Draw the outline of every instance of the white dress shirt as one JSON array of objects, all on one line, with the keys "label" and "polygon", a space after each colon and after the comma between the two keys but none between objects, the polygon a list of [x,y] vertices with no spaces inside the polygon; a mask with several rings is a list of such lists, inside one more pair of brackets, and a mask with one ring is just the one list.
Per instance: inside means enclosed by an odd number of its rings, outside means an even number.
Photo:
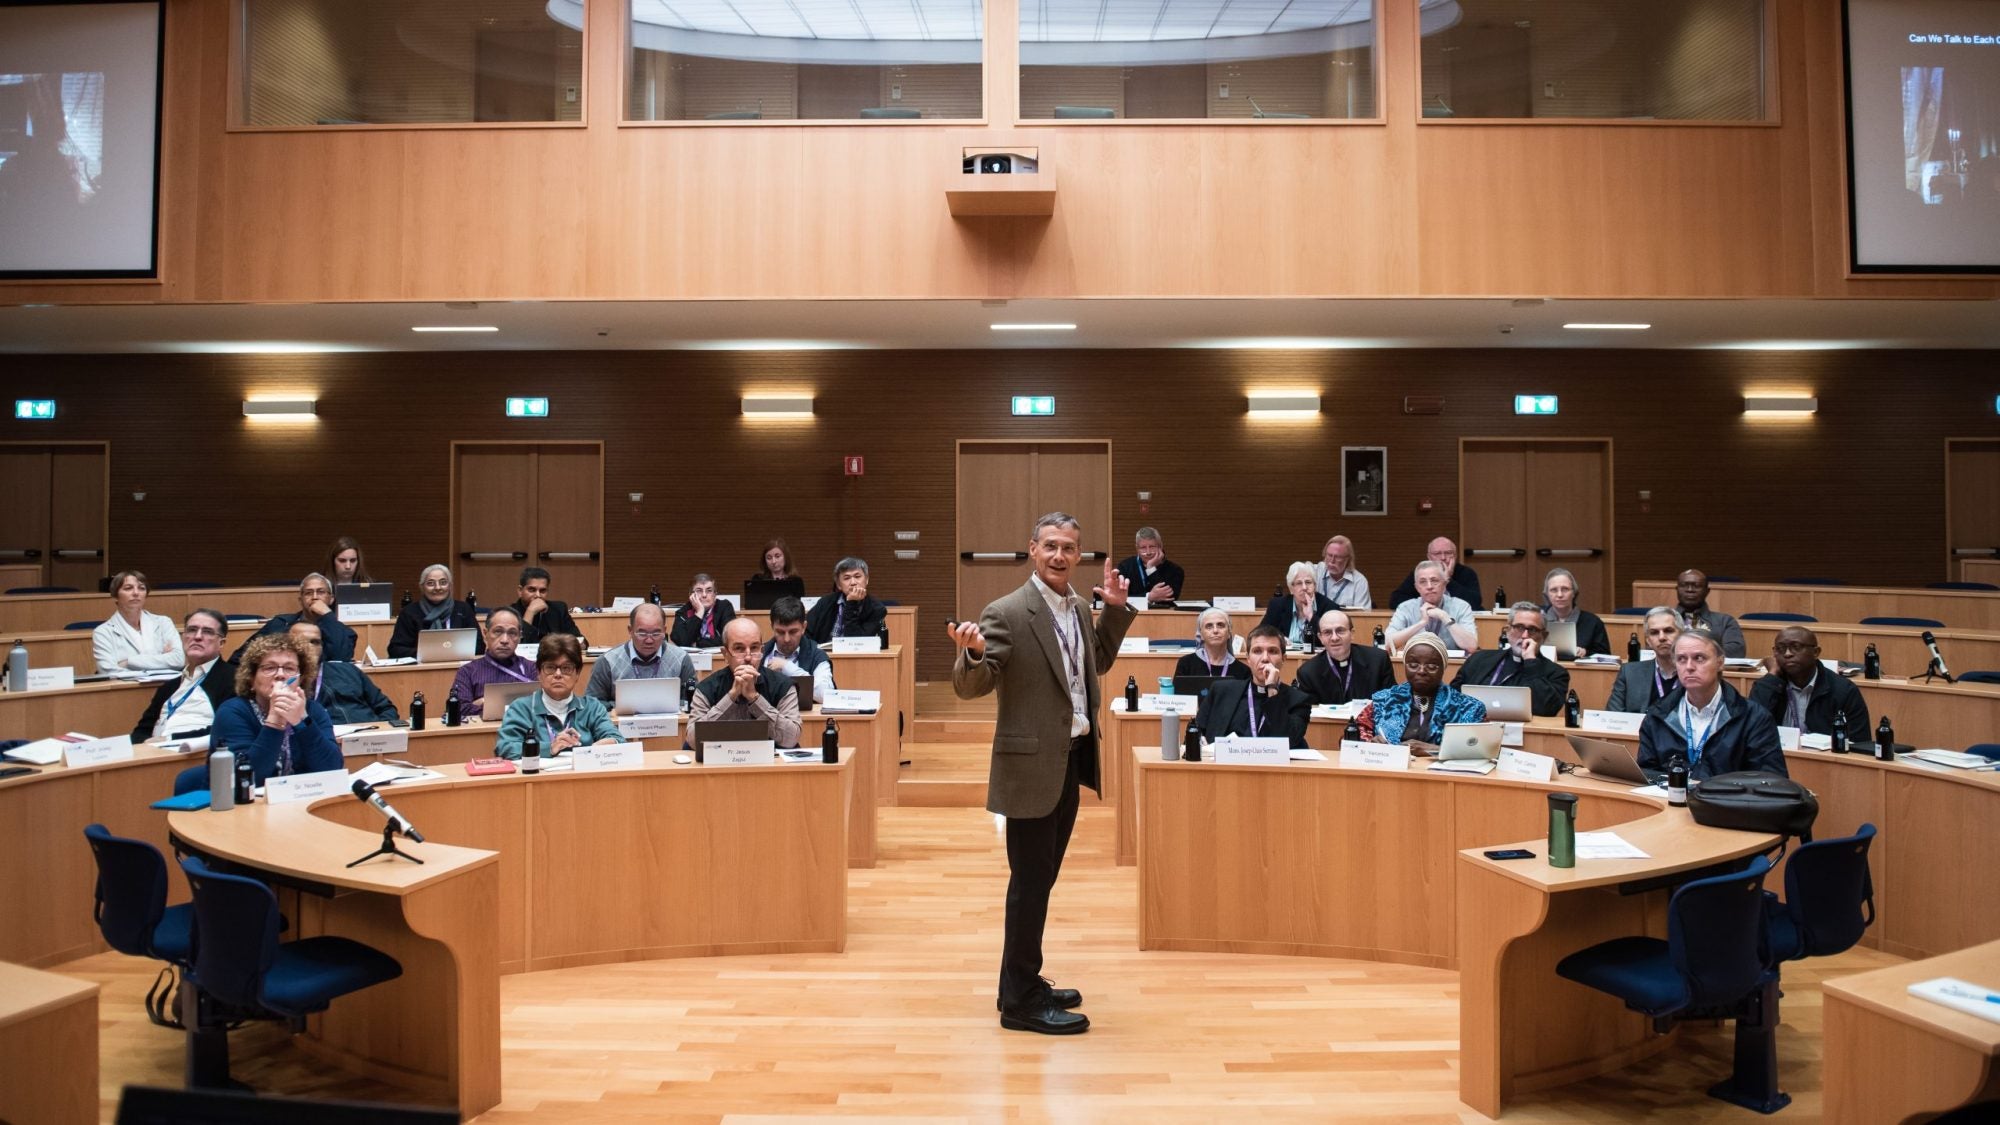
[{"label": "white dress shirt", "polygon": [[206,663],[185,671],[163,706],[151,736],[155,738],[164,737],[180,731],[196,730],[212,727],[214,718],[214,705],[200,685],[216,661],[212,660]]},{"label": "white dress shirt", "polygon": [[184,654],[178,633],[168,617],[142,611],[140,625],[135,629],[117,612],[93,631],[93,651],[99,674],[127,670],[178,670],[184,666]]},{"label": "white dress shirt", "polygon": [[1089,733],[1088,695],[1085,677],[1088,673],[1090,655],[1085,647],[1091,639],[1085,630],[1081,610],[1082,600],[1073,590],[1067,595],[1058,594],[1036,575],[1031,575],[1031,581],[1043,596],[1051,614],[1052,626],[1058,639],[1059,659],[1063,663],[1073,710],[1070,734],[1073,739]]}]

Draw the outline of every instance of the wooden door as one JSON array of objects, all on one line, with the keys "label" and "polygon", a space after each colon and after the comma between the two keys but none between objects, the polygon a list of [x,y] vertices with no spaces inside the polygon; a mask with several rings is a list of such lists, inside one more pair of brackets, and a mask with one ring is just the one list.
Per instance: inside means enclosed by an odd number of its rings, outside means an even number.
[{"label": "wooden door", "polygon": [[534,548],[536,563],[551,572],[551,587],[557,598],[573,603],[602,604],[603,483],[601,446],[545,445],[537,448],[537,523]]},{"label": "wooden door", "polygon": [[459,597],[476,590],[481,605],[491,607],[515,601],[521,568],[534,564],[550,571],[552,596],[573,605],[601,603],[603,503],[601,443],[453,443],[452,560]]},{"label": "wooden door", "polygon": [[1507,439],[1462,439],[1460,454],[1460,555],[1478,571],[1487,605],[1490,609],[1497,590],[1504,588],[1507,602],[1541,601],[1541,585],[1549,570],[1560,566],[1574,573],[1581,592],[1580,605],[1601,614],[1619,605],[1614,588],[1611,445],[1608,439],[1527,441]]},{"label": "wooden door", "polygon": [[1490,608],[1497,590],[1505,589],[1511,601],[1522,597],[1539,582],[1532,578],[1534,564],[1529,497],[1528,445],[1521,442],[1467,442],[1461,446],[1460,529],[1458,540],[1461,560],[1474,568],[1480,577],[1484,604],[1474,610]]},{"label": "wooden door", "polygon": [[100,442],[0,444],[0,487],[5,489],[6,503],[0,505],[0,590],[28,586],[65,586],[92,592],[109,572],[108,511],[108,445]]},{"label": "wooden door", "polygon": [[1947,439],[1947,563],[1945,580],[1960,580],[1959,563],[1966,558],[2000,558],[2000,439]]},{"label": "wooden door", "polygon": [[1024,583],[1029,572],[1025,554],[1035,518],[1058,509],[1077,516],[1082,528],[1081,543],[1088,569],[1081,573],[1093,582],[1114,537],[1110,525],[1110,442],[1101,441],[1030,442],[965,440],[958,442],[957,503],[958,592],[956,617],[974,620],[989,602]]},{"label": "wooden door", "polygon": [[50,457],[47,446],[0,445],[0,486],[5,488],[7,502],[0,505],[0,569],[0,590],[47,585],[48,550]]}]

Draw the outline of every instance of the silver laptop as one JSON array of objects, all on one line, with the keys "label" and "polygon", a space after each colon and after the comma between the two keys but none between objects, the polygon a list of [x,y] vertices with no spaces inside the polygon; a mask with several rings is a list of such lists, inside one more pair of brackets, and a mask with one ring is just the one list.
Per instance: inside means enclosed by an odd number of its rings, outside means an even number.
[{"label": "silver laptop", "polygon": [[497,682],[488,684],[483,691],[481,715],[486,721],[497,722],[501,720],[508,705],[515,700],[531,693],[540,687],[537,681],[523,682]]},{"label": "silver laptop", "polygon": [[1503,724],[1495,722],[1480,723],[1446,724],[1437,756],[1440,761],[1474,760],[1495,760],[1500,755]]},{"label": "silver laptop", "polygon": [[417,658],[420,663],[461,663],[475,658],[478,641],[478,629],[437,629],[420,631],[418,635]]},{"label": "silver laptop", "polygon": [[1581,655],[1578,644],[1576,621],[1550,623],[1544,643],[1553,649],[1557,660],[1574,660]]},{"label": "silver laptop", "polygon": [[1531,718],[1532,695],[1530,688],[1518,686],[1475,685],[1460,689],[1470,697],[1480,700],[1485,706],[1487,719],[1500,722],[1526,721]]},{"label": "silver laptop", "polygon": [[615,698],[614,713],[618,715],[667,715],[679,713],[681,682],[678,678],[669,676],[656,678],[627,678],[616,681],[614,687]]},{"label": "silver laptop", "polygon": [[1626,781],[1636,785],[1645,785],[1653,782],[1638,766],[1636,745],[1600,740],[1572,734],[1566,736],[1574,752],[1593,777]]}]

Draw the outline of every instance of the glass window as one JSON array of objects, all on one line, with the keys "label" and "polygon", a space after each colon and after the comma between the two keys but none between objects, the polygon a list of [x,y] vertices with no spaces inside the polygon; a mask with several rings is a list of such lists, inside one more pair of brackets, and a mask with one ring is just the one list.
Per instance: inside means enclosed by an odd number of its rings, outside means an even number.
[{"label": "glass window", "polygon": [[1765,120],[1764,0],[1457,0],[1423,7],[1421,60],[1423,115],[1427,118]]},{"label": "glass window", "polygon": [[1373,118],[1377,115],[1374,64],[1376,25],[1372,0],[1186,0],[1141,4],[1094,0],[1037,0],[1020,6],[1020,118],[1025,119]]},{"label": "glass window", "polygon": [[630,0],[630,55],[625,118],[634,121],[979,119],[982,115],[983,3],[979,0]]},{"label": "glass window", "polygon": [[583,0],[457,0],[447,3],[412,3],[407,0],[241,0],[242,71],[241,124],[257,126],[581,121]]}]

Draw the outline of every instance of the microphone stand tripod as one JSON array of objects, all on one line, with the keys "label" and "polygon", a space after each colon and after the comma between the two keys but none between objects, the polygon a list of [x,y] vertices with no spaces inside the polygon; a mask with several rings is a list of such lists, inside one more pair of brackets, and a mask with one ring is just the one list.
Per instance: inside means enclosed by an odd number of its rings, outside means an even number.
[{"label": "microphone stand tripod", "polygon": [[397,856],[421,865],[425,861],[398,848],[395,839],[398,829],[397,824],[393,819],[384,825],[382,841],[376,850],[346,865],[351,868],[383,855]]},{"label": "microphone stand tripod", "polygon": [[1912,677],[1913,682],[1931,683],[1934,679],[1940,678],[1947,684],[1955,683],[1955,678],[1945,671],[1939,658],[1933,657],[1928,664],[1926,670],[1918,677]]}]

